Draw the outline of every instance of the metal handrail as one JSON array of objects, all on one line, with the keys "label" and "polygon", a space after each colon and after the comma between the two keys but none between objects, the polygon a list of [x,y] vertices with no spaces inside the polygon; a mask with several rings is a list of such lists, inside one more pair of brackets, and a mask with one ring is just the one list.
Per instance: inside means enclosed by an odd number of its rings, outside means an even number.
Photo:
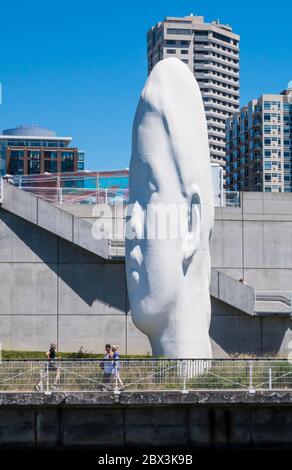
[{"label": "metal handrail", "polygon": [[[51,203],[65,204],[69,203],[74,204],[84,203],[91,204],[107,203],[111,204],[121,200],[126,204],[128,201],[129,189],[120,187],[100,187],[97,179],[96,187],[86,187],[86,180],[92,180],[94,177],[85,177],[70,178],[57,180],[56,178],[40,179],[32,179],[31,181],[35,184],[39,182],[44,183],[56,182],[56,185],[50,186],[25,185],[21,184],[16,180],[5,178],[4,179],[12,184],[17,183],[16,186],[23,191],[29,192]],[[224,191],[219,194],[214,194],[214,202],[216,207],[240,207],[240,192],[236,191]],[[60,181],[69,182],[73,182],[84,181],[85,187],[71,186],[62,186]]]},{"label": "metal handrail", "polygon": [[111,391],[115,393],[120,393],[124,390],[131,391],[158,391],[179,390],[183,393],[199,390],[229,390],[254,393],[258,390],[292,390],[292,364],[289,360],[280,358],[206,359],[127,358],[118,360],[92,359],[58,359],[54,361],[34,360],[5,360],[0,363],[0,392],[42,392],[49,394],[57,391],[62,392],[90,392]]}]

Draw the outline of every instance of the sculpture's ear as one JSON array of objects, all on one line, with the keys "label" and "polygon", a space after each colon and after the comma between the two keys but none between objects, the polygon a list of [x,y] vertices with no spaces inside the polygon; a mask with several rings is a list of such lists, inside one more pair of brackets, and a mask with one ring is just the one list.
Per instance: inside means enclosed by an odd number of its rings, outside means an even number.
[{"label": "sculpture's ear", "polygon": [[187,231],[184,238],[182,246],[184,262],[190,261],[198,247],[200,242],[201,230],[201,199],[198,187],[193,187],[194,190],[188,198],[188,224]]}]

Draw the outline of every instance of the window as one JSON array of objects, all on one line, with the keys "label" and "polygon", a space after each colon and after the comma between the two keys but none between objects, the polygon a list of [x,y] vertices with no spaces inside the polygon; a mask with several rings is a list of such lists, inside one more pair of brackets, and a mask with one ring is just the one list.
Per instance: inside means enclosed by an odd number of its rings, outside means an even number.
[{"label": "window", "polygon": [[25,146],[25,142],[21,141],[22,142],[17,141],[19,142],[15,141],[11,141],[13,142],[7,142],[7,147],[23,147]]},{"label": "window", "polygon": [[66,160],[61,162],[61,171],[64,172],[70,172],[74,171],[74,163],[73,159],[72,161],[66,159]]},{"label": "window", "polygon": [[176,45],[176,41],[174,40],[167,40],[166,43],[166,45]]},{"label": "window", "polygon": [[169,54],[175,54],[176,52],[176,50],[174,49],[168,49],[165,51]]},{"label": "window", "polygon": [[57,160],[45,160],[44,163],[44,171],[46,172],[53,173],[57,172]]},{"label": "window", "polygon": [[10,164],[7,172],[13,175],[18,174],[23,174],[24,164],[23,158],[24,154],[24,151],[20,150],[12,150],[10,154]]},{"label": "window", "polygon": [[181,54],[188,54],[188,50],[181,50]]},{"label": "window", "polygon": [[44,157],[46,158],[53,159],[57,158],[57,151],[45,151],[44,153]]},{"label": "window", "polygon": [[184,35],[190,35],[192,34],[192,30],[190,29],[183,29],[171,28],[167,28],[167,34],[171,34]]},{"label": "window", "polygon": [[18,174],[23,174],[24,168],[24,163],[23,159],[20,160],[16,159],[12,159],[10,163],[9,172],[9,173],[13,175]]},{"label": "window", "polygon": [[265,170],[271,170],[272,168],[271,162],[265,162],[264,165]]},{"label": "window", "polygon": [[74,152],[64,151],[66,152],[62,152],[61,157],[62,158],[61,165],[61,171],[63,172],[70,171],[74,171]]},{"label": "window", "polygon": [[[218,33],[213,32],[213,37],[219,40],[229,43],[231,43],[232,40],[228,37]],[[234,44],[236,45],[237,41],[234,41]]]},{"label": "window", "polygon": [[195,35],[198,36],[204,36],[208,35],[208,31],[204,30],[202,31],[195,31]]},{"label": "window", "polygon": [[28,159],[39,160],[40,160],[40,155],[41,155],[40,151],[28,151],[27,154]]},{"label": "window", "polygon": [[40,160],[30,159],[32,160],[28,160],[28,169],[28,174],[39,174],[40,172]]},{"label": "window", "polygon": [[61,158],[64,159],[70,159],[74,158],[74,152],[67,151],[63,151],[61,154]]},{"label": "window", "polygon": [[24,151],[22,150],[11,150],[10,155],[11,159],[16,159],[23,158],[24,154]]}]

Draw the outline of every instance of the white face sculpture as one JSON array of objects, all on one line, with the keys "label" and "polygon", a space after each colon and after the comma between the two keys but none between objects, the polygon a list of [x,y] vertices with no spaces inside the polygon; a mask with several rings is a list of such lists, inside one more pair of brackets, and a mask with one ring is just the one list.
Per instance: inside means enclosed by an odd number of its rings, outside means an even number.
[{"label": "white face sculpture", "polygon": [[206,121],[200,90],[194,77],[186,65],[177,59],[171,58],[159,62],[149,76],[139,102],[133,125],[132,155],[130,164],[129,201],[126,236],[126,265],[128,289],[131,311],[134,323],[149,338],[154,356],[162,355],[173,358],[211,358],[211,348],[209,335],[210,313],[210,298],[209,293],[210,267],[209,243],[213,221],[213,193]]}]

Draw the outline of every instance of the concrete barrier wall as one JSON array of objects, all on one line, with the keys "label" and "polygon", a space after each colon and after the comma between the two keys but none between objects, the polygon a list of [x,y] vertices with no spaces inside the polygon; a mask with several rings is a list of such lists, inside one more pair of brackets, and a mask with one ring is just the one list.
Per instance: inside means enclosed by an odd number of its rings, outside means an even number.
[{"label": "concrete barrier wall", "polygon": [[[149,354],[151,350],[147,338],[135,328],[129,312],[123,259],[116,261],[107,260],[38,226],[34,216],[36,210],[24,201],[17,202],[23,204],[28,221],[0,208],[0,340],[4,349],[47,349],[48,343],[57,339],[60,350],[75,351],[82,346],[89,351],[100,352],[105,342],[111,341],[120,343],[122,353],[137,354]],[[251,287],[260,290],[292,290],[292,194],[244,193],[241,198],[242,208],[216,208],[215,226],[211,245],[212,267],[237,280],[243,277]],[[238,289],[227,289],[222,276],[220,300],[212,298],[211,335],[215,357],[221,357],[228,353],[290,353],[289,342],[292,338],[292,320],[288,317],[250,317],[242,303],[242,296]],[[91,209],[76,206],[74,216],[91,224],[97,214],[90,214]],[[252,310],[252,294],[249,298],[249,309]],[[228,297],[232,302],[237,308],[228,305]],[[12,201],[11,211],[17,201]]]},{"label": "concrete barrier wall", "polygon": [[103,352],[105,342],[114,342],[120,344],[122,353],[150,354],[151,350],[147,338],[134,327],[128,307],[124,262],[107,261],[7,211],[0,208],[0,339],[3,349],[30,350],[47,350],[49,343],[56,340],[61,351],[77,351],[82,345],[87,351]]},{"label": "concrete barrier wall", "polygon": [[128,446],[135,448],[167,447],[192,449],[221,448],[277,448],[281,449],[291,446],[292,434],[292,412],[291,395],[287,394],[263,393],[251,398],[246,393],[218,392],[194,392],[184,396],[179,392],[151,393],[127,394],[119,400],[123,403],[116,403],[113,395],[104,396],[91,393],[89,397],[57,394],[52,397],[39,398],[38,394],[1,396],[0,415],[0,449],[15,448],[86,449],[111,448]]}]

